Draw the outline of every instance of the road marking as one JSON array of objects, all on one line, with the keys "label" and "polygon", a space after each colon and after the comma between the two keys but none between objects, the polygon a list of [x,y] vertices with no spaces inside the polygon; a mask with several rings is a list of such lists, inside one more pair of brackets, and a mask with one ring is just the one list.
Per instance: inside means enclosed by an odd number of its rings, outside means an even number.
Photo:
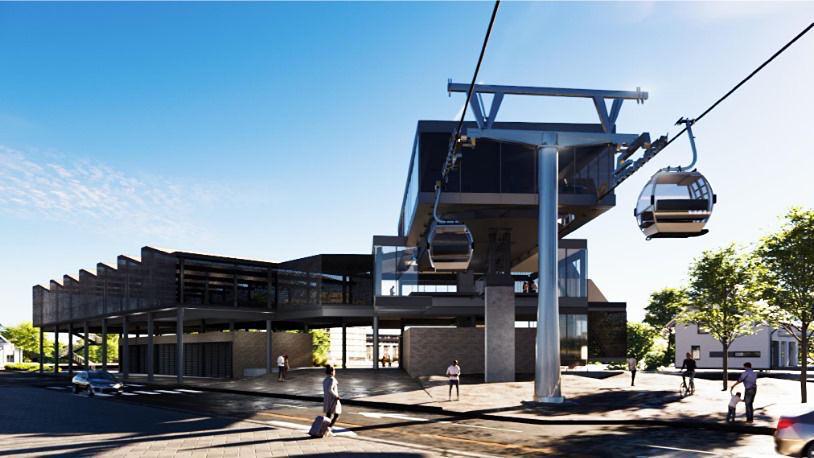
[{"label": "road marking", "polygon": [[122,392],[121,394],[125,396],[137,396],[137,394],[129,392]]},{"label": "road marking", "polygon": [[644,446],[654,448],[667,450],[687,452],[698,453],[710,455],[716,455],[716,453],[700,450],[672,447],[653,445],[648,445],[644,444]]},{"label": "road marking", "polygon": [[429,421],[428,419],[416,417],[412,417],[400,414],[379,413],[375,412],[361,412],[358,414],[370,418],[382,419],[383,418],[391,418],[403,420],[408,421],[419,421],[424,422]]},{"label": "road marking", "polygon": [[276,406],[280,406],[293,408],[302,409],[307,409],[307,407],[297,405],[285,404],[273,404]]},{"label": "road marking", "polygon": [[166,424],[176,424],[194,422],[210,420],[212,418],[210,417],[196,417],[192,418],[190,418],[168,421],[162,423]]},{"label": "road marking", "polygon": [[[437,434],[413,433],[405,431],[390,430],[397,434],[409,436],[419,436],[444,440],[469,443],[506,449],[518,449],[533,453],[546,455],[552,453],[552,448],[540,448],[482,440],[467,439]],[[256,415],[265,416],[271,416],[291,419],[301,421],[308,421],[308,419],[288,415],[265,412],[260,412]],[[339,422],[344,425],[353,428],[359,428],[363,426],[344,422]]]},{"label": "road marking", "polygon": [[159,395],[160,393],[148,391],[133,391],[133,393],[149,395]]},{"label": "road marking", "polygon": [[173,391],[157,389],[153,391],[157,392],[155,393],[172,394],[178,394],[177,392]]},{"label": "road marking", "polygon": [[[267,422],[270,425],[288,429],[291,429],[307,433],[310,432],[310,426],[306,425],[293,423],[289,422],[272,420]],[[356,437],[357,435],[353,432],[345,428],[334,427],[332,432],[334,436],[339,436]]]},{"label": "road marking", "polygon": [[129,383],[124,386],[129,387],[144,387],[144,385],[138,384],[131,384]]},{"label": "road marking", "polygon": [[47,389],[58,390],[63,390],[68,389],[68,388],[60,386],[48,386]]},{"label": "road marking", "polygon": [[183,393],[198,394],[203,393],[202,391],[187,389],[175,389],[174,391]]},{"label": "road marking", "polygon": [[113,395],[104,393],[94,393],[94,396],[105,397],[113,397]]},{"label": "road marking", "polygon": [[524,431],[519,430],[503,428],[487,427],[485,426],[473,425],[448,421],[440,421],[436,423],[443,423],[472,428],[485,429],[490,430],[521,433]]}]

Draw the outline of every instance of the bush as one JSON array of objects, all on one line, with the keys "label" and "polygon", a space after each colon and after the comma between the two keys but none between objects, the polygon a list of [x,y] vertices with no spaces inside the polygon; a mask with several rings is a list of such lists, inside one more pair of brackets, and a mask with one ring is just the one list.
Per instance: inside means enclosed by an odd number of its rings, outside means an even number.
[{"label": "bush", "polygon": [[[39,363],[31,362],[24,362],[20,363],[5,363],[5,370],[15,371],[30,372],[39,371]],[[53,364],[44,364],[44,371],[53,371]]]},{"label": "bush", "polygon": [[664,339],[658,336],[654,341],[649,352],[645,356],[643,361],[646,370],[654,370],[666,365],[664,364],[668,350],[668,342]]}]

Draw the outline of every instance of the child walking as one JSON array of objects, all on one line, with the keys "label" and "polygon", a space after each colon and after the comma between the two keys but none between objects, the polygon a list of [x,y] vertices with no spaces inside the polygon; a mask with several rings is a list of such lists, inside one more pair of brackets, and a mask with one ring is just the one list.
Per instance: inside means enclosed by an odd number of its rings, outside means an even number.
[{"label": "child walking", "polygon": [[736,414],[736,408],[738,403],[743,401],[741,397],[741,393],[737,391],[731,398],[728,405],[728,411],[726,419],[727,422],[734,422]]}]

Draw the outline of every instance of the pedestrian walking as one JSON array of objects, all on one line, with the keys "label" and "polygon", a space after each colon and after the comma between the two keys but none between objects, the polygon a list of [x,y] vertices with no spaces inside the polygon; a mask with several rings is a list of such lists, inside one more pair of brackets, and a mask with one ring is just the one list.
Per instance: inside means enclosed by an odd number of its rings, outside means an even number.
[{"label": "pedestrian walking", "polygon": [[331,420],[328,427],[328,433],[331,434],[333,427],[342,413],[342,407],[338,390],[338,383],[335,377],[335,368],[328,364],[325,369],[326,376],[323,382],[324,399],[323,408],[326,418],[330,418]]},{"label": "pedestrian walking", "polygon": [[728,406],[728,410],[726,420],[728,422],[734,422],[736,415],[736,408],[738,403],[743,402],[740,391],[731,396]]},{"label": "pedestrian walking", "polygon": [[285,356],[282,354],[278,356],[277,360],[278,374],[278,379],[276,379],[280,382],[285,381],[284,379],[285,375],[285,367],[286,363]]},{"label": "pedestrian walking", "polygon": [[446,375],[449,381],[449,399],[451,402],[451,394],[453,386],[455,387],[456,391],[456,400],[459,400],[460,396],[459,389],[461,369],[459,365],[458,360],[453,360],[452,364],[448,367],[446,371]]},{"label": "pedestrian walking", "polygon": [[739,384],[743,383],[744,389],[745,389],[744,398],[747,422],[752,424],[754,413],[754,401],[757,389],[757,374],[752,369],[752,364],[749,362],[744,362],[744,372],[740,376],[737,382],[734,383],[730,389],[730,393]]},{"label": "pedestrian walking", "polygon": [[284,354],[284,380],[287,380],[287,378],[289,374],[290,369],[289,358],[288,354]]},{"label": "pedestrian walking", "polygon": [[628,369],[631,373],[631,386],[635,386],[635,378],[637,370],[637,366],[638,362],[636,358],[631,356],[632,357],[627,358],[627,367]]}]

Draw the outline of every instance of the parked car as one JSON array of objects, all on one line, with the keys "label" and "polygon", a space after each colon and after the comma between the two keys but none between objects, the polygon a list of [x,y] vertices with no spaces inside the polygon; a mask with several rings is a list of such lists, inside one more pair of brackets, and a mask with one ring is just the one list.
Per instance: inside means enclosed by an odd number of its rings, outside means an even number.
[{"label": "parked car", "polygon": [[781,416],[778,422],[774,436],[775,440],[776,451],[781,454],[785,455],[801,457],[809,457],[814,458],[814,411],[794,416]]},{"label": "parked car", "polygon": [[91,396],[98,394],[105,394],[114,395],[121,394],[123,389],[123,384],[118,381],[113,375],[108,372],[103,370],[97,371],[80,371],[72,378],[73,392],[78,393],[85,391]]}]

